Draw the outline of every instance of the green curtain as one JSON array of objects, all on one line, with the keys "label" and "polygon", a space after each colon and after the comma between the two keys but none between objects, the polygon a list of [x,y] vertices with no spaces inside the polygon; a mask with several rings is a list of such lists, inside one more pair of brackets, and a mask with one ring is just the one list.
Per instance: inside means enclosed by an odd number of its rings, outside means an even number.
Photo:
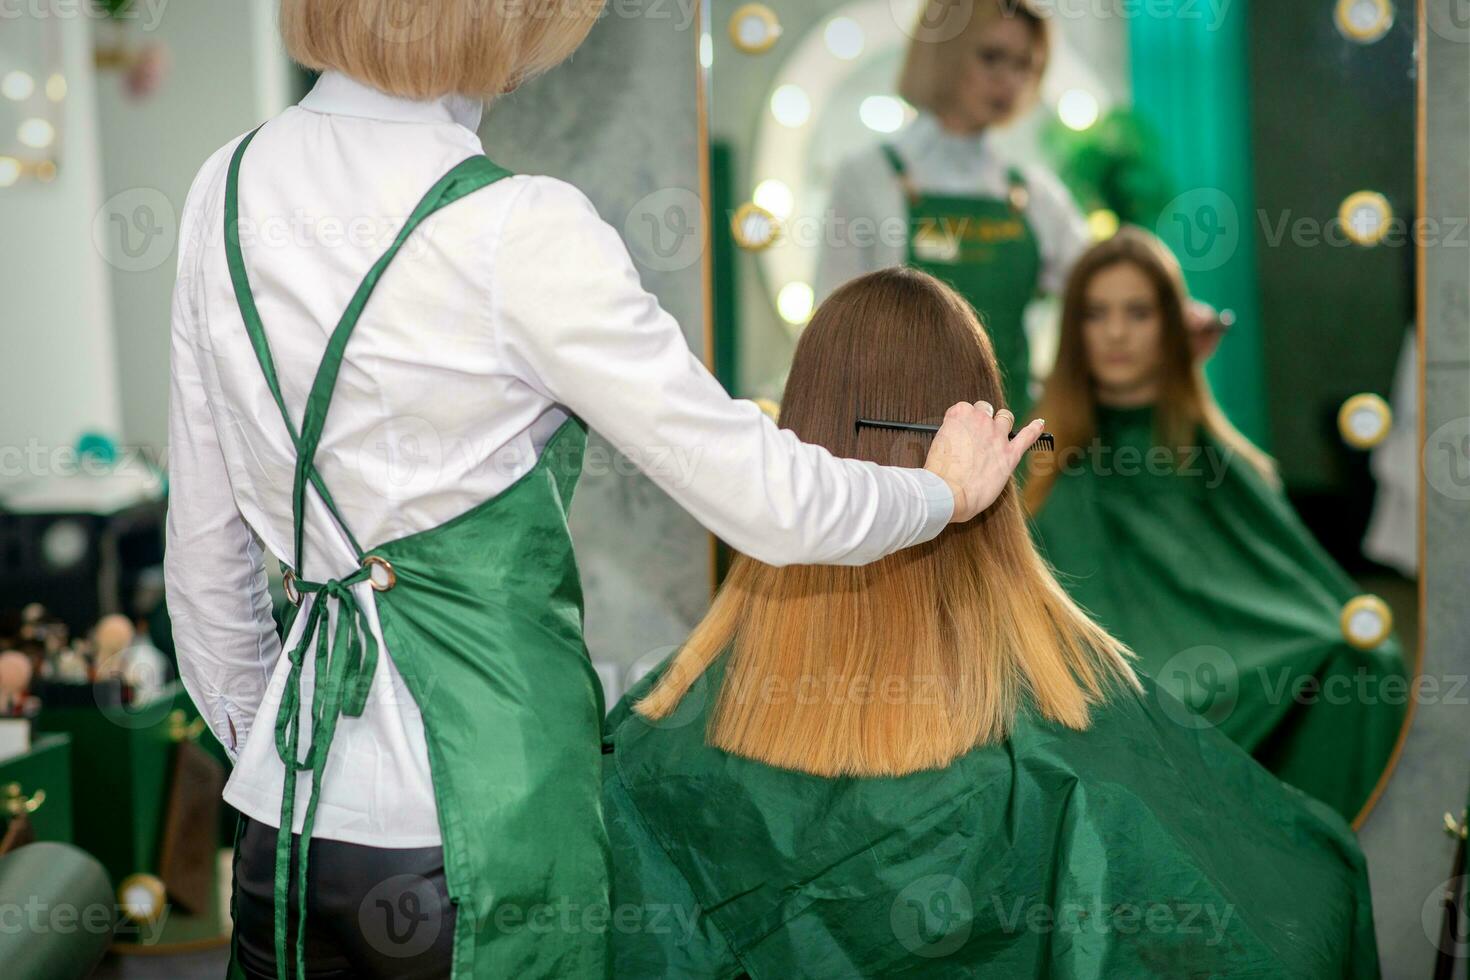
[{"label": "green curtain", "polygon": [[1208,366],[1208,374],[1222,408],[1237,427],[1255,443],[1269,450],[1257,270],[1249,92],[1248,0],[1222,5],[1199,4],[1193,0],[1156,0],[1141,7],[1129,23],[1135,111],[1157,135],[1162,164],[1179,194],[1159,218],[1156,230],[1182,260],[1194,296],[1235,312],[1237,321]]}]

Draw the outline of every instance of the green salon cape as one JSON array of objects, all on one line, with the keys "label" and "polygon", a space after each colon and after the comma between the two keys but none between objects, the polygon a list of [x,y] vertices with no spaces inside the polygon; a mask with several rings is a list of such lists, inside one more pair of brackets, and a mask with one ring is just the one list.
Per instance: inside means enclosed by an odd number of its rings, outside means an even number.
[{"label": "green salon cape", "polygon": [[724,666],[718,660],[671,717],[650,723],[628,707],[649,687],[647,677],[610,714],[604,737],[604,809],[613,850],[614,975],[627,980],[668,977],[833,980],[861,977],[992,978],[1366,978],[1379,976],[1368,879],[1362,854],[1346,822],[1328,807],[1279,781],[1215,729],[1187,724],[1188,710],[1145,677],[1143,695],[1124,690],[1095,710],[1092,729],[1081,733],[1022,716],[1008,742],[971,751],[945,768],[896,778],[824,778],[767,766],[705,745],[704,732]]},{"label": "green salon cape", "polygon": [[1055,461],[1062,471],[1033,524],[1037,542],[1074,598],[1106,628],[1138,652],[1139,666],[1197,712],[1200,724],[1217,727],[1282,778],[1353,818],[1367,800],[1389,757],[1405,714],[1408,691],[1401,648],[1391,636],[1373,650],[1359,650],[1345,641],[1340,620],[1344,605],[1361,591],[1314,540],[1280,491],[1267,484],[1246,461],[1205,438],[1197,455],[1183,454],[1178,472],[1154,442],[1152,409],[1099,410],[1098,438],[1090,451]]}]

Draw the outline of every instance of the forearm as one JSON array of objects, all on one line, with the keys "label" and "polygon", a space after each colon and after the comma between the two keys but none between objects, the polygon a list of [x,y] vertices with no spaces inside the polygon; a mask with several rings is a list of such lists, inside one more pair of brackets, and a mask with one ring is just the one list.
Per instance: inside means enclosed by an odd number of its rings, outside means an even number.
[{"label": "forearm", "polygon": [[702,524],[737,549],[770,564],[818,563],[863,564],[939,535],[953,514],[954,495],[942,479],[924,470],[884,467],[867,461],[845,460],[778,427],[753,402],[732,399],[691,351],[678,325],[643,288],[620,240],[575,190],[555,182],[533,183],[508,225],[502,244],[494,323],[503,359],[523,377],[586,420]]}]

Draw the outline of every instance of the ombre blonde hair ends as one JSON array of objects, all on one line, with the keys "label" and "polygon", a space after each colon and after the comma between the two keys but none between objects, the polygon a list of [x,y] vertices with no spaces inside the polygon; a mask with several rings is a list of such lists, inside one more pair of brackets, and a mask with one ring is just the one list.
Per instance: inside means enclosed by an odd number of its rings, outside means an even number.
[{"label": "ombre blonde hair ends", "polygon": [[[734,754],[822,776],[891,776],[944,766],[969,750],[1006,739],[1022,709],[1077,730],[1090,726],[1090,710],[1115,684],[1136,687],[1127,649],[1088,618],[1065,593],[1033,545],[1014,485],[971,522],[950,525],[934,539],[863,566],[815,565],[772,566],[738,554],[709,611],[636,710],[648,719],[666,718],[721,654],[729,653],[706,735],[710,744]],[[838,289],[820,307],[799,339],[781,407],[780,425],[839,456],[898,466],[923,466],[931,436],[855,426],[858,415],[936,423],[956,401],[1006,403],[991,342],[967,303],[942,282],[916,269],[894,268],[859,277]]]}]

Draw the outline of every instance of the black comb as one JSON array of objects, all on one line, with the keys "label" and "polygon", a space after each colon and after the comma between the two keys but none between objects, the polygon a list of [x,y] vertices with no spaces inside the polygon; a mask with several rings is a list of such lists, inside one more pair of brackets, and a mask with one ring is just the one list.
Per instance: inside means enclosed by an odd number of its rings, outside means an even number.
[{"label": "black comb", "polygon": [[[861,418],[856,419],[858,426],[927,433],[931,434],[939,432],[940,426],[936,424],[918,423]],[[1043,432],[1029,448],[1028,452],[1039,451],[1052,452],[1056,446],[1053,434]],[[1010,438],[1015,439],[1016,433],[1012,432]]]}]

